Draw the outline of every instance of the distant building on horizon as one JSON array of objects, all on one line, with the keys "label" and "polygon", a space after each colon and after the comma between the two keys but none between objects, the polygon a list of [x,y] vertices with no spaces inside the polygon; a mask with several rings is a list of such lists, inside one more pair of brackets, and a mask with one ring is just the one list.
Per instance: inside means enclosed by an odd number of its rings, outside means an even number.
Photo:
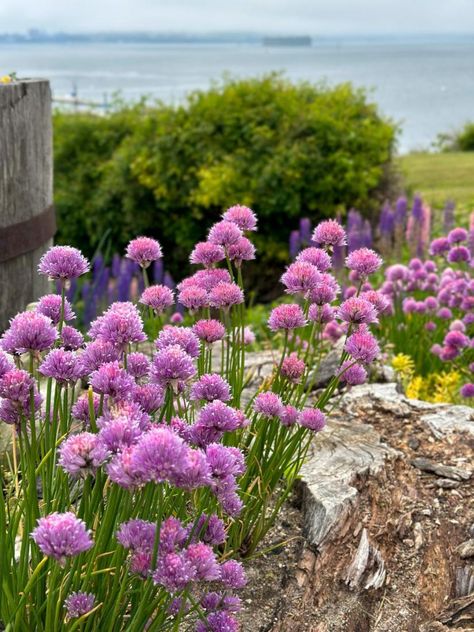
[{"label": "distant building on horizon", "polygon": [[263,45],[269,47],[308,47],[312,46],[312,38],[309,36],[268,36],[263,38]]}]

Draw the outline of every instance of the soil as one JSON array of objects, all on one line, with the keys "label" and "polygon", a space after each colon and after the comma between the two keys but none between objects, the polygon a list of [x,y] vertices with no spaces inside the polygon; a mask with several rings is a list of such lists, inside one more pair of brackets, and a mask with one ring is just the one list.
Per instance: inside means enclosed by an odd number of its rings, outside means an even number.
[{"label": "soil", "polygon": [[[474,536],[473,477],[463,481],[443,477],[419,469],[412,464],[414,459],[424,457],[436,463],[460,468],[468,473],[473,464],[474,436],[466,432],[456,432],[439,439],[420,420],[420,411],[415,407],[401,414],[395,409],[373,406],[369,412],[361,406],[360,414],[353,418],[354,423],[370,423],[380,434],[384,443],[400,452],[399,457],[388,461],[382,473],[358,477],[353,483],[359,492],[349,516],[345,517],[330,540],[319,548],[309,545],[304,534],[304,510],[298,490],[282,512],[278,523],[263,544],[262,550],[271,548],[287,539],[289,543],[262,554],[247,564],[249,583],[243,593],[244,610],[241,616],[242,629],[246,632],[438,632],[474,630],[474,557],[462,557],[458,547]],[[366,567],[352,586],[348,586],[348,570],[353,561],[365,529],[371,548]],[[380,588],[365,588],[367,582],[377,565],[383,580]],[[338,417],[347,423],[347,414],[343,410]],[[473,548],[466,544],[462,550],[469,552]]]}]

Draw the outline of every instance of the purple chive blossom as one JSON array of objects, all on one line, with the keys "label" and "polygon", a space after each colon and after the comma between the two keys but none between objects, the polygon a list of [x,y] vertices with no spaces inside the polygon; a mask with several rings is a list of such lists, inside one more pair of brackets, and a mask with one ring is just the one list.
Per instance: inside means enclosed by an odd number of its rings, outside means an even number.
[{"label": "purple chive blossom", "polygon": [[141,472],[137,470],[133,462],[133,458],[135,451],[135,446],[123,448],[118,454],[113,457],[106,467],[107,474],[111,481],[124,488],[129,490],[137,488],[145,483],[141,475]]},{"label": "purple chive blossom", "polygon": [[303,360],[299,359],[296,353],[292,353],[292,354],[284,358],[283,362],[282,362],[280,371],[282,376],[287,379],[291,382],[295,383],[299,383],[304,373],[305,367],[305,363]]},{"label": "purple chive blossom", "polygon": [[380,292],[375,290],[369,290],[361,293],[361,297],[371,303],[375,307],[377,314],[382,314],[387,313],[390,309],[391,304],[389,300]]},{"label": "purple chive blossom", "polygon": [[148,358],[145,354],[138,352],[133,352],[127,355],[127,372],[135,378],[138,379],[146,377],[149,373],[151,366],[150,360]]},{"label": "purple chive blossom", "polygon": [[382,259],[376,252],[368,248],[360,248],[360,249],[352,251],[348,256],[346,260],[346,264],[348,268],[354,271],[362,278],[364,278],[376,272],[382,266]]},{"label": "purple chive blossom", "polygon": [[[60,295],[56,294],[50,294],[42,297],[39,300],[36,307],[36,312],[50,318],[53,324],[56,325],[61,321],[61,308],[62,300]],[[64,312],[63,321],[73,320],[76,317],[69,302],[66,298],[64,304]]]},{"label": "purple chive blossom", "polygon": [[102,365],[95,371],[91,374],[90,383],[95,393],[103,395],[107,395],[114,399],[126,399],[132,396],[135,384],[133,377],[120,367],[119,363],[116,361],[106,363]]},{"label": "purple chive blossom", "polygon": [[224,325],[220,321],[213,319],[209,319],[207,320],[200,320],[195,323],[192,329],[199,339],[206,343],[211,344],[222,339],[225,335],[226,331]]},{"label": "purple chive blossom", "polygon": [[166,553],[173,552],[176,548],[180,548],[185,544],[188,539],[188,530],[184,528],[180,520],[172,516],[171,516],[162,521],[160,532],[160,553],[162,552]]},{"label": "purple chive blossom", "polygon": [[247,581],[244,569],[241,563],[234,560],[229,560],[220,565],[220,579],[226,588],[229,588],[237,590],[241,589],[246,585]]},{"label": "purple chive blossom", "polygon": [[6,373],[14,369],[14,366],[7,356],[4,352],[0,351],[0,379]]},{"label": "purple chive blossom", "polygon": [[210,402],[215,400],[219,400],[225,402],[231,399],[230,386],[227,381],[217,374],[204,374],[193,385],[190,392],[190,400],[204,400]]},{"label": "purple chive blossom", "polygon": [[335,309],[327,304],[320,306],[316,304],[311,304],[308,311],[308,317],[311,322],[316,322],[327,323],[333,320],[335,315]]},{"label": "purple chive blossom", "polygon": [[300,261],[296,261],[295,263],[290,264],[281,278],[281,282],[284,284],[286,288],[285,292],[289,294],[304,294],[315,287],[321,276],[317,268],[312,264]]},{"label": "purple chive blossom", "polygon": [[182,323],[184,321],[184,317],[183,316],[180,312],[177,311],[173,313],[170,318],[170,323],[174,325],[178,325]]},{"label": "purple chive blossom", "polygon": [[126,251],[126,257],[140,265],[143,268],[147,268],[152,262],[162,258],[162,250],[159,242],[154,239],[146,237],[138,237],[129,242]]},{"label": "purple chive blossom", "polygon": [[282,410],[279,417],[282,425],[289,427],[294,425],[297,421],[299,416],[299,412],[294,406],[290,405],[285,405]]},{"label": "purple chive blossom", "polygon": [[[152,553],[154,545],[156,532],[156,524],[151,522],[146,521],[139,519],[132,519],[121,524],[116,534],[117,540],[124,548],[129,549],[134,553],[137,552]],[[167,531],[166,521],[163,521],[162,526],[163,532]],[[160,533],[160,539],[163,540],[163,533]],[[175,518],[168,518],[175,521],[179,523]],[[184,539],[186,535],[183,528]],[[149,559],[151,562],[151,554]]]},{"label": "purple chive blossom", "polygon": [[451,245],[456,244],[467,241],[468,236],[468,232],[464,228],[458,227],[450,231],[447,237],[448,241]]},{"label": "purple chive blossom", "polygon": [[162,387],[157,384],[144,384],[136,387],[133,394],[133,400],[147,413],[151,414],[158,410],[164,404],[164,392]]},{"label": "purple chive blossom", "polygon": [[78,249],[68,246],[52,246],[41,258],[38,268],[39,273],[47,276],[52,279],[58,279],[62,281],[75,278],[81,276],[89,271],[89,263]]},{"label": "purple chive blossom", "polygon": [[10,321],[10,325],[3,335],[1,341],[2,348],[8,353],[19,354],[29,352],[40,351],[40,352],[52,347],[58,336],[58,332],[49,318],[41,314],[31,311],[27,311],[18,314]]},{"label": "purple chive blossom", "polygon": [[139,302],[151,308],[157,313],[162,313],[167,309],[173,306],[174,302],[174,298],[173,291],[169,288],[163,285],[153,285],[144,290],[140,298]]},{"label": "purple chive blossom", "polygon": [[369,324],[377,321],[377,314],[373,305],[368,301],[359,297],[352,297],[343,302],[337,312],[337,316],[343,321],[354,324],[360,324],[364,323]]},{"label": "purple chive blossom", "polygon": [[255,259],[255,246],[245,237],[241,237],[236,243],[229,246],[228,251],[228,255],[229,259],[233,262],[236,267],[240,267],[243,261],[249,261]]},{"label": "purple chive blossom", "polygon": [[[87,392],[79,397],[75,403],[72,408],[72,414],[74,418],[85,423],[86,425],[90,424],[90,419],[89,396]],[[100,398],[97,394],[93,394],[93,400],[92,398],[94,413],[95,417],[97,417],[99,411],[100,405]]]},{"label": "purple chive blossom", "polygon": [[66,325],[64,325],[61,332],[61,346],[65,349],[69,351],[73,351],[77,350],[83,346],[84,342],[84,338],[82,334],[78,330],[73,327]]},{"label": "purple chive blossom", "polygon": [[92,323],[89,333],[91,338],[111,343],[116,347],[121,350],[125,349],[128,344],[143,342],[147,339],[143,330],[143,322],[135,305],[129,302],[117,302],[112,304],[106,312]]},{"label": "purple chive blossom", "polygon": [[386,278],[390,282],[394,283],[398,281],[406,281],[409,275],[409,271],[407,267],[401,264],[395,264],[388,267],[385,272]]},{"label": "purple chive blossom", "polygon": [[224,248],[220,245],[208,242],[201,242],[196,244],[190,256],[190,264],[201,265],[207,268],[225,259],[225,253]]},{"label": "purple chive blossom", "polygon": [[470,398],[474,397],[474,384],[472,383],[466,383],[461,387],[460,392],[461,397],[466,398]]},{"label": "purple chive blossom", "polygon": [[267,391],[268,392],[263,392],[257,395],[254,401],[253,406],[254,411],[261,414],[266,417],[278,417],[281,413],[283,409],[283,405],[279,396],[273,392]]},{"label": "purple chive blossom", "polygon": [[85,477],[90,474],[94,475],[98,467],[102,465],[109,455],[107,451],[98,441],[98,435],[87,432],[70,435],[66,440],[62,442],[58,451],[59,455],[58,464],[69,474],[74,477]]},{"label": "purple chive blossom", "polygon": [[131,457],[131,465],[135,472],[140,476],[143,481],[152,481],[159,483],[170,480],[182,473],[185,467],[188,448],[182,439],[166,427],[157,427],[144,434],[134,448]]},{"label": "purple chive blossom", "polygon": [[296,261],[301,262],[309,263],[316,267],[319,272],[323,273],[328,271],[331,267],[331,258],[325,250],[319,248],[313,247],[308,247],[301,251],[296,258]]},{"label": "purple chive blossom", "polygon": [[156,342],[156,347],[158,351],[162,351],[168,347],[176,345],[180,346],[188,355],[194,358],[199,356],[200,348],[200,342],[198,338],[191,328],[183,327],[166,326],[160,333]]},{"label": "purple chive blossom", "polygon": [[470,261],[471,257],[470,252],[468,248],[464,246],[455,246],[450,249],[447,256],[448,263],[455,263],[466,262]]},{"label": "purple chive blossom", "polygon": [[215,554],[210,546],[202,542],[197,542],[189,545],[184,553],[186,560],[195,568],[196,574],[196,580],[201,581],[217,581],[220,577],[220,568],[218,563],[217,563]]},{"label": "purple chive blossom", "polygon": [[219,611],[217,612],[211,612],[207,617],[205,621],[198,621],[196,625],[196,632],[238,632],[239,628],[239,625],[236,619],[228,613],[224,611]]},{"label": "purple chive blossom", "polygon": [[326,220],[317,225],[314,231],[312,239],[317,244],[324,247],[344,246],[346,243],[346,234],[343,227],[335,220]]},{"label": "purple chive blossom", "polygon": [[116,453],[126,447],[134,445],[142,435],[142,431],[138,422],[125,415],[112,418],[102,425],[99,435],[93,435],[99,437],[100,444],[107,451],[111,453]]},{"label": "purple chive blossom", "polygon": [[339,377],[341,381],[353,386],[362,384],[366,381],[367,377],[367,371],[362,365],[349,361],[342,363],[341,370]]},{"label": "purple chive blossom", "polygon": [[184,588],[196,579],[196,570],[190,561],[187,560],[183,552],[177,553],[169,553],[159,558],[157,568],[152,577],[155,584],[162,585],[168,592],[173,593]]},{"label": "purple chive blossom", "polygon": [[257,215],[248,207],[239,205],[235,205],[225,211],[222,216],[225,221],[234,223],[243,231],[253,231],[257,230]]},{"label": "purple chive blossom", "polygon": [[345,345],[345,350],[356,360],[366,363],[371,363],[380,353],[380,349],[376,339],[367,329],[361,327],[360,329],[349,336]]},{"label": "purple chive blossom", "polygon": [[242,236],[242,230],[233,222],[223,220],[213,225],[209,231],[208,240],[210,243],[222,246],[226,248],[236,243]]},{"label": "purple chive blossom", "polygon": [[186,455],[186,458],[183,464],[182,470],[173,477],[172,482],[175,486],[185,489],[189,491],[196,488],[210,485],[211,481],[211,471],[206,456],[203,451],[196,449],[189,449]]},{"label": "purple chive blossom", "polygon": [[0,380],[0,396],[17,403],[25,404],[29,402],[32,390],[35,388],[35,382],[32,376],[27,371],[15,368],[13,368],[4,374]]},{"label": "purple chive blossom", "polygon": [[193,377],[196,371],[191,357],[178,345],[173,345],[160,350],[155,356],[152,365],[151,375],[155,382],[164,386],[176,386],[179,381],[186,381]]},{"label": "purple chive blossom", "polygon": [[106,342],[101,340],[97,340],[87,344],[83,352],[80,357],[81,368],[83,375],[89,375],[103,364],[116,361],[119,359],[119,352],[115,346],[110,342]]},{"label": "purple chive blossom", "polygon": [[195,285],[186,287],[181,290],[178,295],[178,302],[192,312],[209,306],[209,297],[208,292],[199,286]]},{"label": "purple chive blossom", "polygon": [[302,308],[296,304],[283,304],[273,309],[268,320],[268,326],[272,331],[276,331],[280,329],[287,330],[292,330],[306,325],[306,322]]},{"label": "purple chive blossom", "polygon": [[70,619],[77,618],[89,612],[93,609],[95,601],[95,597],[92,593],[80,592],[73,592],[65,599],[64,606],[67,611],[67,617]]},{"label": "purple chive blossom", "polygon": [[447,333],[444,339],[444,345],[456,348],[457,349],[461,349],[469,346],[470,342],[469,337],[462,332],[457,330],[454,330]]},{"label": "purple chive blossom", "polygon": [[320,305],[333,302],[340,291],[340,287],[335,278],[330,274],[322,273],[320,279],[312,289],[308,293],[308,297],[311,302]]},{"label": "purple chive blossom", "polygon": [[254,343],[256,339],[255,333],[252,330],[249,326],[245,326],[247,327],[244,327],[243,337],[243,341],[244,345],[250,345]]},{"label": "purple chive blossom", "polygon": [[32,533],[32,537],[44,555],[55,558],[63,567],[67,558],[76,556],[92,547],[93,543],[87,530],[85,523],[70,512],[64,513],[53,513],[45,517],[38,520],[37,526]]},{"label": "purple chive blossom", "polygon": [[192,531],[193,539],[199,540],[212,546],[217,546],[224,543],[226,539],[225,528],[224,522],[215,514],[209,516],[202,514],[194,527]]},{"label": "purple chive blossom", "polygon": [[445,236],[440,238],[434,239],[431,243],[429,252],[433,256],[441,255],[449,251],[451,246],[450,242]]},{"label": "purple chive blossom", "polygon": [[242,606],[240,598],[230,595],[226,595],[223,593],[211,592],[205,594],[202,598],[200,604],[202,608],[208,612],[212,612],[223,611],[237,613],[240,611]]},{"label": "purple chive blossom", "polygon": [[318,409],[312,408],[308,408],[302,410],[299,415],[298,421],[300,425],[311,430],[315,432],[319,432],[325,427],[326,423],[326,418],[324,414]]},{"label": "purple chive blossom", "polygon": [[236,283],[220,282],[210,290],[209,297],[209,304],[213,307],[226,310],[233,306],[244,302],[244,295],[242,290]]},{"label": "purple chive blossom", "polygon": [[52,349],[45,357],[39,367],[39,372],[46,377],[50,377],[61,383],[73,383],[77,381],[81,375],[81,367],[75,352],[62,349]]},{"label": "purple chive blossom", "polygon": [[236,410],[228,406],[223,402],[217,399],[206,404],[200,412],[196,423],[191,429],[191,435],[194,442],[198,445],[203,446],[220,439],[224,433],[233,431],[240,427],[241,420]]}]

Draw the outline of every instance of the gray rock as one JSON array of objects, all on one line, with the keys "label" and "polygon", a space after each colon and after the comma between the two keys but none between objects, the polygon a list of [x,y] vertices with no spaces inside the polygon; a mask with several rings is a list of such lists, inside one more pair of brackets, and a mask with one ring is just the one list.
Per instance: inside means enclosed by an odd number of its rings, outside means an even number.
[{"label": "gray rock", "polygon": [[432,473],[444,479],[451,479],[457,481],[468,480],[471,476],[471,472],[458,467],[448,466],[434,462],[426,458],[420,457],[412,460],[411,464],[415,467],[425,472]]}]

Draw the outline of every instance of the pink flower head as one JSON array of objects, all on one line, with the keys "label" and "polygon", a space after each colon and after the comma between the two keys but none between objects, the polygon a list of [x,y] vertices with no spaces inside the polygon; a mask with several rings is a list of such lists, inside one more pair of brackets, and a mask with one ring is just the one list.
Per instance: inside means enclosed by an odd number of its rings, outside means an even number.
[{"label": "pink flower head", "polygon": [[210,402],[210,401],[219,400],[225,402],[231,399],[230,390],[230,386],[227,381],[217,374],[205,374],[200,377],[198,381],[194,383],[191,389],[190,396],[190,400],[204,400]]},{"label": "pink flower head", "polygon": [[146,412],[152,414],[162,406],[164,402],[164,394],[163,389],[160,385],[151,383],[136,386],[133,396],[133,401],[140,405],[141,408]]},{"label": "pink flower head", "polygon": [[454,330],[453,331],[449,331],[446,335],[444,339],[444,345],[447,346],[454,347],[457,349],[461,349],[469,346],[470,340],[469,342],[469,337],[465,335],[462,331]]},{"label": "pink flower head", "polygon": [[8,372],[14,368],[14,366],[7,356],[4,352],[0,351],[0,379],[4,374]]},{"label": "pink flower head", "polygon": [[106,312],[92,323],[89,332],[90,338],[112,343],[116,347],[121,350],[125,349],[127,345],[146,341],[146,338],[143,328],[143,322],[136,306],[129,302],[115,302],[110,306]]},{"label": "pink flower head", "polygon": [[331,258],[328,253],[324,250],[320,248],[313,247],[309,247],[302,250],[296,257],[296,261],[309,263],[313,265],[322,273],[327,272],[331,267]]},{"label": "pink flower head", "polygon": [[435,256],[441,255],[449,251],[450,247],[450,243],[447,237],[443,237],[435,239],[431,242],[430,249],[430,255]]},{"label": "pink flower head", "polygon": [[239,625],[236,619],[230,614],[224,610],[218,610],[220,611],[210,612],[204,621],[198,621],[196,625],[196,632],[238,632],[239,628]]},{"label": "pink flower head", "polygon": [[[54,294],[50,294],[42,297],[39,300],[36,307],[36,312],[50,318],[53,324],[56,325],[60,322],[61,316],[61,308],[62,300],[60,295]],[[68,321],[74,319],[75,315],[69,302],[66,298],[64,301],[64,312],[63,321]]]},{"label": "pink flower head", "polygon": [[294,406],[290,405],[284,405],[279,417],[282,424],[287,427],[293,426],[297,421],[299,416],[299,412]]},{"label": "pink flower head", "polygon": [[466,241],[468,237],[468,233],[465,229],[460,227],[456,227],[450,231],[447,238],[450,244],[457,244]]},{"label": "pink flower head", "polygon": [[91,374],[90,383],[95,392],[102,395],[106,395],[119,400],[126,399],[132,396],[135,387],[135,383],[132,377],[116,361],[106,363],[101,366]]},{"label": "pink flower head", "polygon": [[351,361],[347,361],[342,364],[341,368],[341,372],[339,374],[340,381],[349,385],[353,386],[362,384],[366,381],[367,377],[367,372],[365,368],[360,364]]},{"label": "pink flower head", "polygon": [[361,293],[361,297],[371,303],[375,307],[377,314],[384,314],[389,312],[391,307],[391,303],[381,292],[374,290],[369,290]]},{"label": "pink flower head", "polygon": [[245,328],[244,326],[243,337],[243,341],[244,345],[250,345],[254,343],[256,339],[255,333],[252,331],[251,327],[247,326]]},{"label": "pink flower head", "polygon": [[90,533],[86,528],[85,523],[70,512],[64,513],[53,513],[45,517],[38,520],[38,524],[32,533],[32,537],[44,555],[55,558],[63,567],[67,558],[76,556],[92,547],[93,543],[90,537]]},{"label": "pink flower head", "polygon": [[6,352],[14,354],[20,354],[32,351],[43,351],[53,346],[58,336],[58,332],[52,323],[50,318],[33,311],[26,311],[16,315],[10,322],[10,325],[3,335],[1,341],[1,345]]},{"label": "pink flower head", "polygon": [[183,440],[171,430],[166,427],[159,426],[142,435],[138,443],[132,448],[131,461],[132,468],[140,477],[144,481],[152,481],[159,483],[167,481],[172,482],[175,477],[182,473],[186,465],[186,458],[189,449]]},{"label": "pink flower head", "polygon": [[[72,408],[72,414],[74,418],[78,420],[83,422],[88,425],[90,424],[90,419],[89,396],[87,392],[82,395],[80,395],[75,403]],[[97,417],[99,411],[100,403],[100,398],[97,394],[93,394],[92,405],[94,412],[95,417]]]},{"label": "pink flower head", "polygon": [[366,363],[371,363],[380,353],[380,349],[376,339],[368,330],[366,327],[361,326],[358,330],[349,336],[345,345],[345,350],[356,360]]},{"label": "pink flower head", "polygon": [[184,319],[181,313],[177,312],[175,312],[171,315],[170,319],[170,323],[174,325],[178,325],[181,324],[184,320]]},{"label": "pink flower head", "polygon": [[283,404],[280,398],[277,394],[270,391],[266,391],[257,395],[254,401],[253,406],[254,411],[263,415],[263,416],[271,418],[280,416],[283,410]]},{"label": "pink flower head", "polygon": [[231,283],[231,278],[229,273],[226,269],[220,268],[210,268],[208,269],[200,270],[190,277],[183,280],[177,287],[179,291],[183,290],[184,288],[197,285],[208,292],[221,282]]},{"label": "pink flower head", "polygon": [[199,339],[209,344],[222,339],[225,334],[225,327],[220,321],[213,319],[209,319],[207,320],[200,320],[195,323],[192,329]]},{"label": "pink flower head", "polygon": [[393,283],[399,281],[406,281],[409,276],[409,271],[407,267],[401,264],[395,264],[390,266],[386,269],[385,275],[387,280]]},{"label": "pink flower head", "polygon": [[290,355],[285,357],[281,365],[281,375],[290,381],[294,383],[298,383],[303,375],[305,370],[305,363],[303,360],[299,359],[295,352]]},{"label": "pink flower head", "polygon": [[236,223],[229,221],[223,220],[218,222],[211,227],[208,237],[208,241],[213,244],[222,246],[226,248],[236,243],[243,235],[241,230]]},{"label": "pink flower head", "polygon": [[61,346],[65,349],[71,351],[77,350],[83,346],[84,342],[84,338],[80,331],[71,326],[64,325],[61,332]]},{"label": "pink flower head", "polygon": [[360,297],[352,297],[343,302],[337,312],[338,318],[346,322],[354,324],[362,324],[364,323],[369,324],[377,321],[377,314],[373,305],[368,301]]},{"label": "pink flower head", "polygon": [[221,282],[213,288],[211,290],[209,294],[209,302],[212,307],[223,309],[228,309],[233,306],[244,302],[244,294],[240,287],[234,283]]},{"label": "pink flower head", "polygon": [[198,242],[195,246],[190,256],[190,263],[195,264],[199,264],[205,266],[206,268],[210,267],[226,258],[224,248],[220,245],[209,242]]},{"label": "pink flower head", "polygon": [[236,590],[240,590],[246,585],[247,581],[242,563],[233,560],[229,560],[221,564],[220,579],[226,588],[230,588]]},{"label": "pink flower head", "polygon": [[126,250],[126,257],[139,264],[143,268],[147,268],[151,262],[158,260],[162,257],[162,250],[158,241],[148,237],[141,236],[130,241]]},{"label": "pink flower head", "polygon": [[181,346],[176,344],[165,348],[159,351],[153,360],[151,373],[154,380],[163,386],[176,386],[179,381],[186,381],[193,377],[196,371],[193,364],[192,358],[185,352]]},{"label": "pink flower head", "polygon": [[31,392],[35,389],[35,383],[33,378],[27,371],[13,367],[10,370],[5,372],[0,380],[0,396],[15,402],[26,404],[30,401]]},{"label": "pink flower head", "polygon": [[95,601],[95,597],[92,593],[80,592],[73,592],[65,599],[64,606],[67,611],[67,615],[69,619],[77,618],[89,612],[93,609]]},{"label": "pink flower head", "polygon": [[200,342],[198,337],[190,327],[178,327],[166,325],[160,333],[156,341],[156,347],[159,352],[166,348],[175,345],[180,346],[187,354],[193,358],[199,357],[200,349]]},{"label": "pink flower head", "polygon": [[224,220],[235,223],[242,231],[253,231],[257,230],[257,218],[255,213],[248,207],[239,205],[235,205],[225,211],[222,216]]},{"label": "pink flower head", "polygon": [[466,383],[461,387],[460,392],[461,397],[466,398],[473,398],[474,396],[474,384],[472,383]]},{"label": "pink flower head", "polygon": [[269,327],[272,331],[276,331],[280,329],[287,330],[292,330],[306,325],[306,322],[302,308],[297,304],[282,304],[273,309],[268,320]]},{"label": "pink flower head", "polygon": [[319,432],[325,427],[326,423],[326,418],[323,412],[316,408],[306,408],[301,411],[299,415],[298,421],[300,425],[311,430],[315,432]]},{"label": "pink flower head", "polygon": [[463,246],[453,246],[449,251],[447,257],[448,262],[453,263],[457,263],[466,262],[470,261],[471,257],[470,251],[467,247]]},{"label": "pink flower head", "polygon": [[151,366],[150,361],[146,355],[140,352],[133,352],[127,355],[127,372],[135,378],[138,379],[146,377],[149,373]]},{"label": "pink flower head", "polygon": [[344,228],[335,220],[330,219],[322,222],[317,225],[313,233],[312,240],[317,244],[324,247],[344,246],[346,243],[346,234]]},{"label": "pink flower head", "polygon": [[139,302],[150,307],[158,313],[161,313],[174,304],[174,298],[172,290],[164,285],[153,285],[144,290],[140,299]]},{"label": "pink flower head", "polygon": [[312,264],[300,261],[297,261],[289,266],[281,278],[281,282],[285,285],[286,289],[285,291],[290,294],[305,294],[310,290],[314,288],[320,279],[321,275],[317,268]]},{"label": "pink flower head", "polygon": [[98,369],[102,364],[119,360],[119,351],[112,343],[101,340],[97,340],[88,343],[80,357],[81,371],[83,375],[89,375],[94,371]]},{"label": "pink flower head", "polygon": [[94,474],[99,466],[101,466],[109,455],[107,451],[98,441],[98,435],[87,432],[83,432],[78,434],[72,434],[65,440],[61,444],[58,451],[59,455],[58,463],[65,471],[74,477],[85,477],[90,474]]},{"label": "pink flower head", "polygon": [[46,356],[39,367],[39,372],[46,377],[50,377],[61,383],[68,383],[72,384],[76,382],[82,374],[82,370],[76,354],[72,351],[67,351],[63,349],[52,349]]},{"label": "pink flower head", "polygon": [[179,293],[178,300],[181,304],[192,312],[209,306],[209,295],[206,290],[196,285],[192,285],[184,288]]},{"label": "pink flower head", "polygon": [[250,240],[245,237],[241,237],[236,243],[229,246],[228,251],[228,255],[229,259],[233,262],[236,267],[240,267],[243,261],[249,261],[255,259],[255,247]]},{"label": "pink flower head", "polygon": [[335,310],[331,305],[327,304],[320,306],[314,303],[309,306],[308,317],[311,322],[315,322],[328,323],[334,319],[335,314]]},{"label": "pink flower head", "polygon": [[68,246],[53,246],[41,257],[38,269],[39,273],[47,276],[52,279],[57,279],[62,281],[78,277],[89,271],[89,263],[78,249]]},{"label": "pink flower head", "polygon": [[335,300],[336,296],[340,291],[340,287],[333,275],[326,273],[322,273],[320,279],[312,289],[308,293],[308,297],[311,302],[320,305],[328,304]]},{"label": "pink flower head", "polygon": [[368,248],[361,248],[351,252],[346,259],[346,264],[348,268],[356,272],[360,278],[364,278],[376,272],[382,266],[382,259],[376,252]]}]

